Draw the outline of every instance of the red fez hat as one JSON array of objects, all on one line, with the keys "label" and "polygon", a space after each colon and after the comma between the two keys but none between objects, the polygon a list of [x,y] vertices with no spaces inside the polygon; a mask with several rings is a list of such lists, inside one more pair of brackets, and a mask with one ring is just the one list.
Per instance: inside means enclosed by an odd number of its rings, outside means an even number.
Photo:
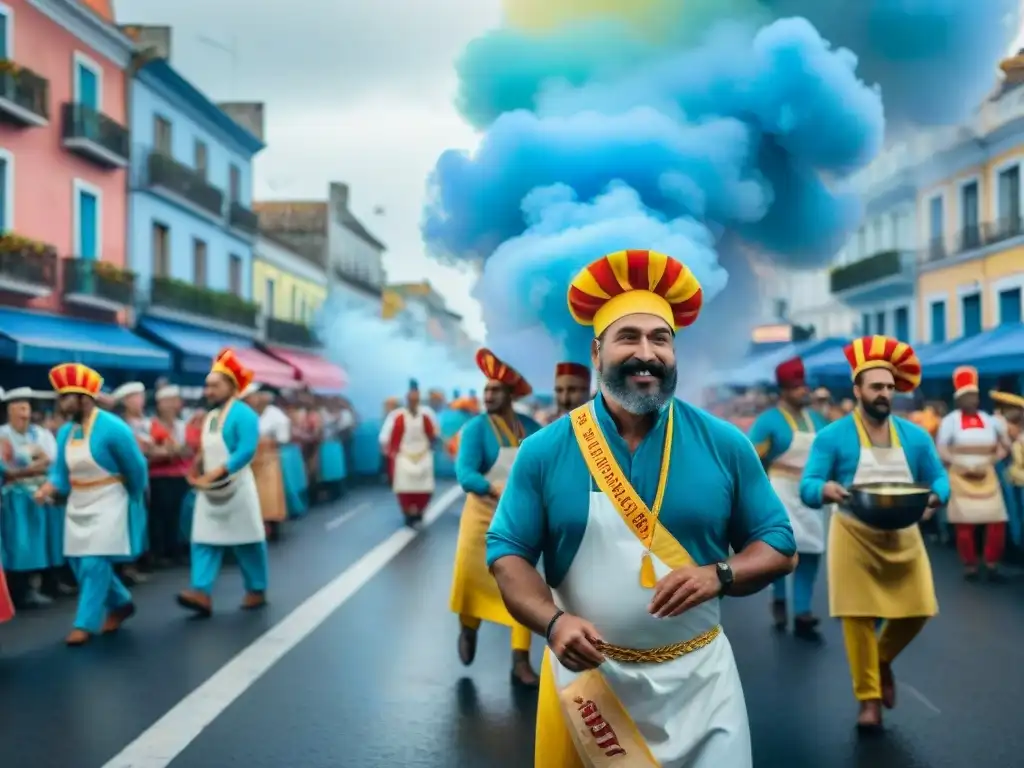
[{"label": "red fez hat", "polygon": [[775,374],[777,383],[780,388],[787,389],[806,385],[806,377],[805,368],[803,362],[798,356],[787,360],[783,362],[776,367]]}]

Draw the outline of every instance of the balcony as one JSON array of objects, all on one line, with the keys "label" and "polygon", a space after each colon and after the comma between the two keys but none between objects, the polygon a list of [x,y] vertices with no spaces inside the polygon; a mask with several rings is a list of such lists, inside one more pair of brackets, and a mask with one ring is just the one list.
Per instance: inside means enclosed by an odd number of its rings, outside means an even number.
[{"label": "balcony", "polygon": [[97,164],[107,168],[122,168],[128,165],[130,152],[129,134],[126,128],[106,115],[80,103],[63,103],[62,108],[62,141],[65,148]]},{"label": "balcony", "polygon": [[4,233],[0,238],[0,291],[34,297],[44,297],[50,295],[57,283],[57,253],[53,246],[28,239],[12,233]]},{"label": "balcony", "polygon": [[885,298],[893,298],[913,290],[915,276],[913,255],[896,250],[889,250],[874,254],[851,264],[833,269],[830,276],[830,292],[845,302],[874,301]]},{"label": "balcony", "polygon": [[932,269],[973,259],[999,250],[1010,245],[1008,241],[1024,237],[1024,218],[1016,215],[981,224],[966,226],[957,235],[952,247],[948,246],[944,238],[936,238],[925,248],[919,252],[918,261],[923,268]]},{"label": "balcony", "polygon": [[166,277],[154,277],[151,282],[150,307],[167,310],[172,313],[196,316],[251,330],[256,329],[259,310],[257,305],[231,293],[223,292],[200,287],[188,282]]},{"label": "balcony", "polygon": [[132,304],[135,287],[135,275],[108,262],[71,257],[63,260],[63,293],[65,302],[110,311],[118,311]]},{"label": "balcony", "polygon": [[0,60],[0,120],[20,126],[43,126],[49,124],[49,81],[31,70],[21,67],[9,60]]},{"label": "balcony", "polygon": [[229,211],[229,224],[231,228],[247,234],[255,236],[259,231],[259,218],[257,214],[240,203],[232,202]]},{"label": "balcony", "polygon": [[317,340],[311,329],[306,325],[269,317],[267,317],[266,332],[268,341],[289,345],[308,347],[316,346]]},{"label": "balcony", "polygon": [[223,216],[224,196],[220,190],[208,183],[205,177],[194,169],[177,161],[168,155],[154,150],[147,157],[147,179],[149,188],[163,193],[172,197],[180,203],[205,215],[219,220]]}]

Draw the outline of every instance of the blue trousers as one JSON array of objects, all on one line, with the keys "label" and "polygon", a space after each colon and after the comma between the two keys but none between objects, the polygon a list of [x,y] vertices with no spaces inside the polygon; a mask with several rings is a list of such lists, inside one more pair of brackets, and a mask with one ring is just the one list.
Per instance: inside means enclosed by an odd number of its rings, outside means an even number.
[{"label": "blue trousers", "polygon": [[265,541],[228,547],[194,543],[191,546],[191,580],[193,589],[210,595],[220,571],[225,550],[230,548],[233,552],[241,570],[246,592],[263,592],[267,590],[268,574],[268,562],[267,547]]},{"label": "blue trousers", "polygon": [[129,591],[114,572],[114,561],[110,558],[97,556],[67,558],[79,586],[78,606],[74,624],[75,628],[94,634],[99,633],[109,611],[131,603],[132,597]]},{"label": "blue trousers", "polygon": [[[821,559],[821,555],[800,553],[799,562],[793,574],[793,607],[794,615],[812,614],[812,602],[814,589]],[[787,598],[786,578],[782,577],[773,583],[774,599],[783,601]]]}]

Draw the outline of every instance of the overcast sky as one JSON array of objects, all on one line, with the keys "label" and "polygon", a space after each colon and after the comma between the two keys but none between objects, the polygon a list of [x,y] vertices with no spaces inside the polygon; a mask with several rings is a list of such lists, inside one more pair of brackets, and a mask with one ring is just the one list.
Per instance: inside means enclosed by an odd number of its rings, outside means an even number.
[{"label": "overcast sky", "polygon": [[[467,331],[481,339],[484,334],[476,304],[469,296],[470,276],[443,268],[424,256],[418,229],[426,176],[440,152],[449,147],[472,147],[475,137],[451,107],[455,84],[453,61],[467,41],[498,23],[499,0],[175,0],[114,0],[118,23],[166,24],[173,28],[172,65],[214,100],[261,101],[267,105],[267,149],[256,159],[256,199],[324,199],[329,180],[349,182],[354,211],[388,247],[387,266],[391,280],[402,281],[429,277],[455,311],[467,316]],[[383,216],[373,215],[377,205],[386,209]]]}]

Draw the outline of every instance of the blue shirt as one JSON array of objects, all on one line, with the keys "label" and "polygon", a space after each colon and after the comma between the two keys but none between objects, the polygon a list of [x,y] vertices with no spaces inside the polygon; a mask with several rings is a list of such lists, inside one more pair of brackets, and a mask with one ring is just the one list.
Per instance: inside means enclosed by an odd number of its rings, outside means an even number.
[{"label": "blue shirt", "polygon": [[[674,431],[669,478],[658,523],[674,536],[698,564],[709,564],[726,559],[730,545],[737,551],[761,540],[788,557],[797,551],[787,512],[771,486],[760,460],[746,436],[733,425],[679,400],[673,400],[659,415],[655,425],[632,455],[605,406],[602,395],[593,400],[598,423],[622,471],[649,508],[656,494],[669,407],[674,409]],[[570,418],[560,418],[522,443],[487,536],[487,561],[489,566],[501,557],[516,555],[535,565],[542,557],[548,585],[556,589],[565,576],[582,541],[589,514],[589,496],[593,482],[578,445]],[[624,528],[623,536],[633,535]]]},{"label": "blue shirt", "polygon": [[[835,481],[846,488],[852,484],[859,462],[862,447],[852,413],[830,424],[816,436],[800,484],[800,495],[803,503],[812,508],[819,508],[823,505],[822,492],[826,482]],[[931,436],[924,429],[902,418],[890,416],[914,481],[929,486],[943,504],[948,500],[950,489],[948,476],[942,464]]]},{"label": "blue shirt", "polygon": [[[226,466],[228,474],[234,474],[250,464],[256,455],[259,442],[259,417],[253,409],[242,401],[236,400],[229,409],[221,429],[221,435],[229,454]],[[211,471],[216,467],[204,467],[204,471]]]},{"label": "blue shirt", "polygon": [[[793,428],[779,408],[772,408],[761,413],[751,426],[748,435],[764,464],[768,466],[789,449],[793,439]],[[809,432],[807,420],[812,424],[815,434],[825,428],[828,424],[819,413],[810,409],[805,409],[801,418],[794,419],[800,432]]]},{"label": "blue shirt", "polygon": [[[458,451],[455,468],[457,480],[462,488],[468,493],[483,495],[489,493],[490,485],[485,476],[497,460],[500,448],[505,447],[513,447],[512,443],[494,427],[488,414],[481,414],[474,417],[464,425],[461,431]],[[532,435],[541,429],[540,425],[531,418],[516,414],[526,436]]]},{"label": "blue shirt", "polygon": [[[120,418],[108,412],[97,409],[88,438],[90,450],[94,461],[110,474],[120,476],[130,497],[134,499],[142,499],[148,484],[148,463],[130,426]],[[49,481],[61,495],[70,494],[71,485],[66,458],[67,441],[84,439],[83,425],[75,422],[67,422],[59,430],[57,436],[57,454],[49,473]]]}]

